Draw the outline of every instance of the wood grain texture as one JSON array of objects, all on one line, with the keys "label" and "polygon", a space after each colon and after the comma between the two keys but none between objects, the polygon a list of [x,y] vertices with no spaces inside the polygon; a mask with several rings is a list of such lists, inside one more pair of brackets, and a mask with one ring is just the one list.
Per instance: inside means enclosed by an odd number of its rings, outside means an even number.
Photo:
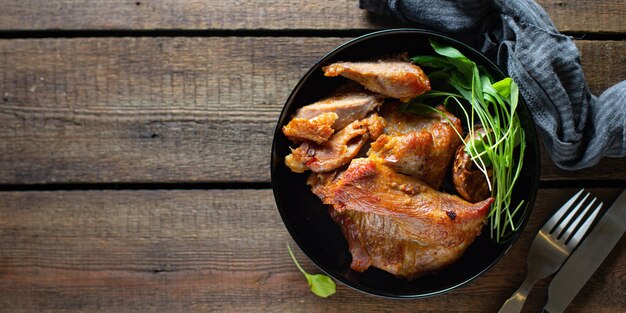
[{"label": "wood grain texture", "polygon": [[579,40],[575,42],[580,54],[581,63],[583,67],[585,77],[592,93],[599,95],[608,88],[621,81],[626,80],[626,57],[624,57],[623,49],[626,49],[626,41],[599,41]]},{"label": "wood grain texture", "polygon": [[[576,191],[567,189],[548,189],[539,191],[537,202],[528,225],[520,239],[504,258],[485,274],[467,285],[447,294],[421,300],[392,300],[376,298],[339,285],[337,294],[327,299],[317,298],[309,291],[305,280],[290,260],[285,245],[290,238],[280,219],[270,190],[204,190],[1,192],[0,213],[0,312],[165,312],[391,312],[495,312],[523,280],[525,272],[525,261],[530,241],[548,215]],[[570,306],[568,312],[620,312],[626,305],[626,242],[622,240]],[[530,295],[524,312],[538,312],[546,300],[547,282],[543,280]],[[590,190],[608,203],[613,201],[620,190],[612,189]],[[297,248],[296,255],[307,271],[318,272]]]},{"label": "wood grain texture", "polygon": [[[218,30],[261,29],[267,30],[302,29],[324,30],[333,29],[373,29],[408,26],[392,18],[378,16],[359,9],[357,0],[335,0],[313,1],[290,0],[286,1],[273,0],[263,1],[261,5],[256,1],[182,1],[160,0],[119,0],[105,1],[53,0],[44,2],[33,0],[2,0],[0,4],[0,30],[86,30],[103,29],[114,30],[193,29],[214,29]],[[626,24],[622,22],[626,16],[624,0],[605,0],[600,3],[592,0],[539,0],[560,31],[613,33],[626,32]],[[301,14],[308,11],[312,14]]]},{"label": "wood grain texture", "polygon": [[[270,149],[276,121],[287,97],[302,75],[324,54],[349,38],[262,38],[251,37],[169,38],[95,38],[16,40],[0,40],[0,151],[0,184],[113,182],[268,182]],[[579,41],[585,72],[593,90],[597,92],[625,78],[626,55],[618,52],[626,49],[626,43],[618,41]],[[607,179],[623,179],[626,175],[626,161],[622,159],[607,161],[583,174],[560,171],[544,156],[543,179]]]},{"label": "wood grain texture", "polygon": [[617,32],[621,33],[626,32],[626,23],[623,22],[626,17],[626,0],[620,0],[599,1],[589,0],[577,0],[573,1],[567,0],[536,0],[542,6],[550,16],[554,23],[560,31],[585,32],[597,32],[606,33]]}]

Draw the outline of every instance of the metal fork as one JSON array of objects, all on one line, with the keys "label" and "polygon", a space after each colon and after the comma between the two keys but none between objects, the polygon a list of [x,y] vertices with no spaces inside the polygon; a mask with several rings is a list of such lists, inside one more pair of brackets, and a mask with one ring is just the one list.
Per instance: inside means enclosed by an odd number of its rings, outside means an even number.
[{"label": "metal fork", "polygon": [[498,313],[507,313],[520,312],[523,306],[528,294],[536,282],[556,272],[576,247],[591,225],[602,206],[602,201],[595,207],[581,226],[577,227],[597,200],[595,197],[581,212],[581,208],[590,195],[588,192],[580,201],[580,195],[585,191],[582,189],[568,200],[542,227],[531,244],[527,261],[527,275],[523,283],[513,296],[506,301]]}]

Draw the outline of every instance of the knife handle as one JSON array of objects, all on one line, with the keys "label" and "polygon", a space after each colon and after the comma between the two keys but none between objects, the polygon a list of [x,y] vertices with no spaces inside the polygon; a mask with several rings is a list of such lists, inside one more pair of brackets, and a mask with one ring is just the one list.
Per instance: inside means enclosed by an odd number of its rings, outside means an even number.
[{"label": "knife handle", "polygon": [[525,280],[516,292],[505,302],[501,308],[498,313],[516,313],[520,312],[524,305],[526,299],[535,282],[527,276]]}]

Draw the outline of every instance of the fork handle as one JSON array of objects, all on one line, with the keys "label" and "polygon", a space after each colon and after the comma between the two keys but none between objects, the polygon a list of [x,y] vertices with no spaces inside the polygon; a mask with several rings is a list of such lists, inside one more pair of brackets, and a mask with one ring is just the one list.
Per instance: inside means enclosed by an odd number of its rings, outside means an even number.
[{"label": "fork handle", "polygon": [[501,308],[498,313],[516,313],[520,312],[530,291],[536,282],[536,280],[533,280],[528,277],[527,276],[525,280],[516,292],[505,302]]}]

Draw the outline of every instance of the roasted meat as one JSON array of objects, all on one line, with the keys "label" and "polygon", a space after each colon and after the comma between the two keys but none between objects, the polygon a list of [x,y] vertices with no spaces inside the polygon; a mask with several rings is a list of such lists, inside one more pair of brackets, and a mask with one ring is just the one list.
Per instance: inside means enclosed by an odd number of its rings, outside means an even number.
[{"label": "roasted meat", "polygon": [[368,89],[386,96],[406,101],[430,90],[430,84],[429,80],[420,67],[410,62],[398,59],[388,59],[372,62],[337,62],[329,65],[322,68],[325,76],[342,76],[359,83]]},{"label": "roasted meat", "polygon": [[360,149],[369,138],[375,138],[382,133],[382,129],[386,126],[384,120],[375,113],[371,113],[367,118],[355,121],[351,123],[343,129],[332,135],[329,140],[319,145],[307,142],[303,143],[285,158],[285,163],[292,171],[300,173],[308,169],[314,172],[326,172],[334,170],[346,164],[357,155]]},{"label": "roasted meat", "polygon": [[337,114],[333,112],[327,112],[310,119],[298,118],[293,118],[287,125],[282,128],[282,130],[286,137],[293,142],[298,143],[308,140],[320,144],[328,140],[334,132],[332,126],[338,118]]},{"label": "roasted meat", "polygon": [[344,173],[311,174],[308,181],[313,191],[324,203],[329,205],[331,217],[337,222],[349,244],[349,249],[353,258],[350,268],[361,273],[371,265],[398,276],[411,279],[442,268],[457,260],[480,233],[493,198],[474,204],[469,203],[458,197],[440,192],[428,186],[421,181],[412,177],[397,173],[380,162],[380,159],[360,158],[352,161],[348,169]]},{"label": "roasted meat", "polygon": [[379,158],[388,166],[398,172],[413,176],[420,179],[432,187],[438,189],[442,183],[456,149],[462,142],[456,132],[462,132],[461,121],[444,109],[443,105],[436,108],[445,113],[445,117],[437,113],[423,114],[403,113],[399,111],[399,104],[387,103],[381,108],[381,114],[387,122],[384,134],[372,143],[368,155]]},{"label": "roasted meat", "polygon": [[[478,168],[471,159],[470,155],[465,151],[464,146],[459,146],[456,152],[454,162],[452,173],[452,178],[456,191],[465,199],[473,203],[483,200],[489,197],[491,193],[484,173],[480,170]],[[477,136],[484,135],[484,130],[481,128],[476,130]],[[491,179],[492,175],[492,169],[487,167],[487,174]],[[468,141],[472,139],[470,134],[464,139]]]},{"label": "roasted meat", "polygon": [[[339,226],[347,240],[352,259],[351,268],[360,273],[373,266],[397,276],[412,279],[441,269],[456,261],[481,232],[493,199],[480,190],[482,186],[463,152],[459,135],[463,131],[460,120],[439,105],[439,113],[417,114],[400,111],[401,101],[407,101],[430,90],[429,79],[418,66],[397,57],[386,57],[379,61],[367,62],[339,62],[323,67],[325,76],[342,76],[352,81],[334,91],[331,96],[299,109],[293,118],[282,130],[290,141],[301,144],[285,158],[285,164],[294,172],[312,171],[307,181],[313,192],[327,205],[330,216]],[[459,164],[455,164],[454,182],[462,195],[476,203],[472,204],[459,197],[439,191],[456,151]],[[371,138],[371,144],[366,158],[356,158],[362,148]]]},{"label": "roasted meat", "polygon": [[456,116],[447,111],[445,107],[441,105],[435,108],[446,115],[443,116],[435,112],[424,114],[418,114],[400,111],[400,103],[396,101],[397,102],[388,102],[382,107],[380,113],[388,122],[388,127],[385,128],[385,133],[389,135],[398,135],[405,134],[411,131],[423,130],[427,130],[435,124],[442,123],[453,126],[460,132],[462,131],[461,122]]},{"label": "roasted meat", "polygon": [[295,113],[295,118],[310,120],[324,113],[332,112],[337,114],[337,118],[331,127],[336,131],[343,129],[349,124],[357,120],[363,119],[367,114],[377,108],[383,103],[384,99],[381,95],[370,92],[355,84],[348,84],[339,88],[329,97],[301,108]]}]

